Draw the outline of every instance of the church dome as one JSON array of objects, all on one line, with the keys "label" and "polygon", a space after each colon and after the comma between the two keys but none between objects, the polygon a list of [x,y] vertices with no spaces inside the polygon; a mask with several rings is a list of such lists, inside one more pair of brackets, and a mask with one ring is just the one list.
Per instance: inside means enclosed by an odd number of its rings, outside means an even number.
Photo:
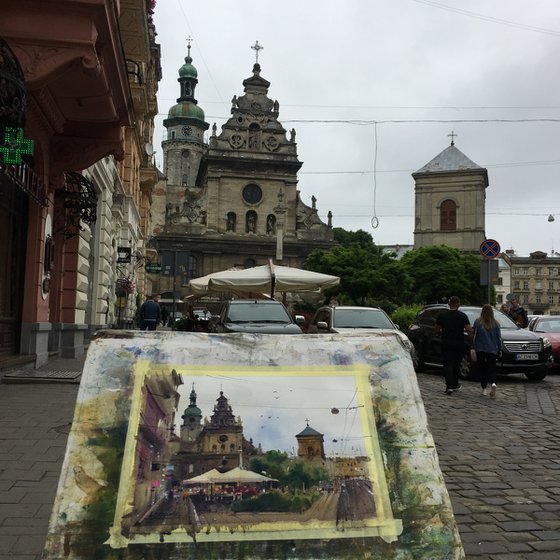
[{"label": "church dome", "polygon": [[202,413],[201,409],[196,406],[194,406],[190,405],[190,406],[186,408],[182,417],[183,419],[189,417],[199,417],[203,414]]},{"label": "church dome", "polygon": [[195,103],[186,101],[177,104],[170,108],[168,115],[168,118],[181,117],[185,117],[192,118],[204,121],[205,117],[205,112]]},{"label": "church dome", "polygon": [[197,78],[198,74],[197,70],[192,64],[192,58],[188,55],[185,59],[185,63],[179,70],[179,75],[182,79],[184,77]]}]

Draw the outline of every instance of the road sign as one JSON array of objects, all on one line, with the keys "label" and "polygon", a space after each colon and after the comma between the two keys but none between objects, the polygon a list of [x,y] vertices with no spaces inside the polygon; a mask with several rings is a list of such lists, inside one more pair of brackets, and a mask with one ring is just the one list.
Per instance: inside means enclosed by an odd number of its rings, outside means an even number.
[{"label": "road sign", "polygon": [[495,240],[491,239],[486,239],[481,243],[479,251],[483,258],[488,259],[492,259],[497,257],[500,253],[500,247],[499,243]]}]

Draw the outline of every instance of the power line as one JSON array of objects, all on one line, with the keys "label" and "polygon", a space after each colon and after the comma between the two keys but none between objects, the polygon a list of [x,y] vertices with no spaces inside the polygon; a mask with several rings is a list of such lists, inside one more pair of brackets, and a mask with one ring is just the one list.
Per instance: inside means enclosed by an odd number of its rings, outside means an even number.
[{"label": "power line", "polygon": [[516,22],[482,14],[450,6],[431,0],[412,0],[412,1],[434,7],[439,9],[456,13],[476,19],[510,27],[556,36],[560,36],[560,32],[558,31]]}]

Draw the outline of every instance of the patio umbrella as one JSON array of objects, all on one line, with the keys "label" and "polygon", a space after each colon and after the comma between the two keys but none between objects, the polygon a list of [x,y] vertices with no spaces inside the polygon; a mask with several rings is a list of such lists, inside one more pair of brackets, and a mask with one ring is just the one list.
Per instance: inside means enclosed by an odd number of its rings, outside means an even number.
[{"label": "patio umbrella", "polygon": [[203,277],[191,280],[189,285],[193,293],[200,295],[212,292],[259,292],[268,291],[273,298],[275,291],[288,292],[315,292],[338,285],[340,281],[339,277],[329,275],[287,266],[278,266],[269,261],[269,264],[241,270],[229,270],[213,273]]}]

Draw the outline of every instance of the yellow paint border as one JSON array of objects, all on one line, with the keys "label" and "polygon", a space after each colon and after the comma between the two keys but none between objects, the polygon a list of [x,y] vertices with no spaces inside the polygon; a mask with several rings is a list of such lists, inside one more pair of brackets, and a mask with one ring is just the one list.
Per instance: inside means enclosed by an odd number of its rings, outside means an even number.
[{"label": "yellow paint border", "polygon": [[[318,366],[214,366],[179,364],[155,364],[146,360],[139,360],[135,365],[133,373],[134,385],[131,398],[131,408],[113,524],[110,529],[110,537],[106,543],[115,548],[123,548],[133,544],[160,543],[160,533],[145,535],[136,534],[127,539],[121,532],[121,521],[128,507],[132,507],[134,491],[134,461],[142,401],[141,394],[147,375],[171,373],[172,369],[182,376],[218,376],[223,375],[245,377],[353,377],[355,381],[366,456],[372,459],[368,463],[369,476],[375,493],[376,517],[359,521],[359,526],[353,527],[351,522],[345,522],[343,530],[326,521],[313,523],[313,528],[309,523],[291,522],[276,523],[264,522],[251,525],[250,529],[240,526],[238,530],[230,526],[219,527],[213,526],[196,533],[196,542],[218,542],[284,540],[293,539],[318,539],[380,537],[387,542],[393,542],[402,532],[402,521],[393,518],[382,455],[377,434],[370,382],[371,367],[362,364],[347,366],[326,365]],[[165,536],[165,543],[184,543],[193,542],[193,538],[183,529],[178,529]]]}]

